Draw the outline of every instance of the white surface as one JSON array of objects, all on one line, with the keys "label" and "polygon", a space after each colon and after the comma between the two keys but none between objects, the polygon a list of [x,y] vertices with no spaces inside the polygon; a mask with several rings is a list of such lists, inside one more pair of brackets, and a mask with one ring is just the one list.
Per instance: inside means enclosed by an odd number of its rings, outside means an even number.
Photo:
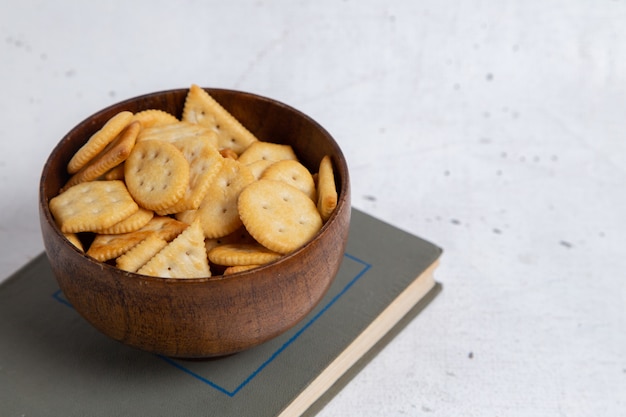
[{"label": "white surface", "polygon": [[10,0],[0,4],[0,187],[0,280],[7,277],[42,251],[36,202],[39,174],[47,155],[65,132],[91,113],[113,102],[152,91],[197,84],[245,90],[277,98],[310,114],[334,135],[348,158],[352,174],[353,206],[440,245],[446,250],[437,276],[445,291],[320,413],[324,416],[617,416],[626,413],[626,248],[626,6],[624,1],[287,1],[166,1],[108,2]]}]

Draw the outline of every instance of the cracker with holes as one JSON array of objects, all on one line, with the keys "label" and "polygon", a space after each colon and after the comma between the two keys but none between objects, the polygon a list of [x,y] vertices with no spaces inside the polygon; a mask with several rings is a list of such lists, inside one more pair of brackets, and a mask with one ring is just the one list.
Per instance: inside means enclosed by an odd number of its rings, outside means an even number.
[{"label": "cracker with holes", "polygon": [[266,168],[260,178],[265,179],[280,181],[284,182],[297,188],[303,192],[314,201],[316,201],[316,186],[312,175],[306,167],[296,160],[283,160],[274,163],[270,166]]},{"label": "cracker with holes", "polygon": [[189,165],[183,154],[177,147],[170,143],[161,141],[151,140],[137,143],[125,163],[125,179],[128,190],[140,206],[156,211],[165,209],[175,204],[183,197],[188,186],[190,174]]},{"label": "cracker with holes", "polygon": [[89,161],[76,173],[70,178],[64,187],[64,189],[82,182],[92,181],[97,179],[124,162],[130,154],[135,144],[136,139],[141,127],[140,122],[132,122],[122,130],[116,138],[99,154]]},{"label": "cracker with holes", "polygon": [[188,227],[188,224],[182,222],[167,216],[160,216],[156,215],[145,225],[138,231],[145,232],[149,232],[167,241],[171,241],[173,239]]},{"label": "cracker with holes", "polygon": [[224,159],[217,150],[206,141],[198,137],[188,137],[177,141],[173,143],[182,153],[189,165],[190,176],[187,188],[182,198],[176,204],[158,212],[161,215],[173,214],[189,210],[194,210],[198,208],[206,193],[210,185],[212,180],[220,170]]},{"label": "cracker with holes", "polygon": [[293,149],[290,145],[259,141],[252,144],[241,154],[238,160],[242,163],[247,165],[260,160],[272,161],[275,162],[283,160],[297,160],[297,157]]},{"label": "cracker with holes", "polygon": [[114,140],[125,127],[129,124],[133,117],[133,113],[128,111],[121,111],[107,121],[104,126],[91,136],[88,140],[73,156],[69,162],[67,168],[69,174],[74,174],[84,167],[88,162],[102,151],[110,143]]},{"label": "cracker with holes", "polygon": [[154,109],[148,109],[135,113],[132,120],[140,122],[143,128],[147,128],[156,126],[160,126],[177,123],[179,120],[173,115],[169,113],[162,110]]},{"label": "cracker with holes", "polygon": [[327,154],[320,162],[317,181],[318,198],[317,205],[318,210],[324,222],[327,221],[337,205],[338,197],[334,176],[334,172],[331,159]]},{"label": "cracker with holes", "polygon": [[143,266],[137,271],[139,274],[170,278],[193,278],[210,277],[211,273],[204,244],[204,235],[199,222],[195,222],[178,236],[154,256]]},{"label": "cracker with holes", "polygon": [[155,255],[166,246],[168,242],[155,234],[151,234],[139,243],[120,256],[116,260],[116,266],[119,268],[129,272],[136,272]]},{"label": "cracker with holes", "polygon": [[139,207],[130,194],[122,181],[100,181],[84,182],[69,188],[49,201],[49,208],[63,233],[75,233],[93,231],[112,226],[122,220],[138,211]]},{"label": "cracker with holes", "polygon": [[220,170],[211,183],[204,198],[195,214],[195,218],[200,220],[206,238],[215,238],[225,236],[237,230],[242,224],[237,207],[237,203],[240,193],[250,184],[254,181],[254,177],[247,167],[241,164],[236,160],[225,158]]},{"label": "cracker with holes", "polygon": [[183,121],[197,124],[208,127],[217,134],[219,148],[227,148],[231,149],[238,154],[240,154],[255,141],[258,139],[234,117],[205,90],[194,84],[190,88],[185,101],[182,117]]},{"label": "cracker with holes", "polygon": [[256,180],[260,179],[263,174],[268,167],[275,163],[275,161],[273,161],[261,159],[257,161],[247,164],[247,167],[251,170]]},{"label": "cracker with holes", "polygon": [[147,224],[154,216],[154,212],[140,207],[139,210],[130,216],[115,224],[107,228],[95,230],[96,233],[103,234],[114,234],[129,233],[138,230]]},{"label": "cracker with holes", "polygon": [[238,202],[238,208],[241,219],[248,232],[262,245],[271,250],[283,254],[287,254],[299,248],[312,239],[322,226],[322,220],[314,202],[305,194],[296,188],[281,181],[267,180],[261,179],[249,185],[240,195]]},{"label": "cracker with holes", "polygon": [[177,122],[169,124],[158,125],[142,129],[137,139],[138,142],[149,140],[157,140],[169,142],[175,142],[182,139],[191,138],[200,138],[206,141],[212,146],[216,148],[218,147],[218,142],[217,135],[213,131],[206,127],[196,124],[184,122]]},{"label": "cracker with holes", "polygon": [[97,234],[88,249],[86,253],[90,256],[99,261],[104,262],[119,257],[149,236],[150,234],[146,232],[135,231],[135,232],[116,234]]}]

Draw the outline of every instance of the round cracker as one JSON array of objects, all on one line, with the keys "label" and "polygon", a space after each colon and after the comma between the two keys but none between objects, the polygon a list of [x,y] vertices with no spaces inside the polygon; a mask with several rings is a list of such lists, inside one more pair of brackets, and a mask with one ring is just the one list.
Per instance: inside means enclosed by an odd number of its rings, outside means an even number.
[{"label": "round cracker", "polygon": [[290,159],[297,160],[297,157],[292,147],[286,144],[278,144],[270,142],[257,141],[251,144],[240,156],[238,160],[242,163],[247,165],[253,162],[260,160],[280,161],[281,160]]},{"label": "round cracker", "polygon": [[293,186],[303,192],[314,201],[316,200],[316,186],[311,173],[303,164],[295,160],[283,160],[274,163],[267,167],[259,179],[265,179],[281,181]]},{"label": "round cracker", "polygon": [[162,210],[174,204],[184,196],[188,184],[190,175],[189,164],[180,150],[170,143],[160,141],[151,140],[137,143],[125,163],[125,180],[129,191],[138,204],[145,208],[157,211]]},{"label": "round cracker", "polygon": [[251,184],[241,193],[238,203],[238,208],[241,219],[248,232],[262,245],[269,249],[282,254],[290,253],[310,241],[322,226],[322,221],[314,202],[304,193],[292,186],[280,181],[262,179]]},{"label": "round cracker", "polygon": [[206,193],[195,214],[195,218],[200,219],[206,239],[216,238],[228,235],[242,226],[242,222],[239,216],[237,203],[240,192],[256,179],[247,167],[236,160],[224,157],[221,169],[214,177],[209,188]]}]

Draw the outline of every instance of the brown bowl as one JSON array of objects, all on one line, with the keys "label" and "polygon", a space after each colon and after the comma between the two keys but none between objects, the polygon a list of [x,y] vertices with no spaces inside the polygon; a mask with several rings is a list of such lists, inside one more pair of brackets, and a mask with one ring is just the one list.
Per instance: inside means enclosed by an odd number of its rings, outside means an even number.
[{"label": "brown bowl", "polygon": [[313,240],[298,250],[272,263],[251,271],[223,277],[184,279],[160,278],[125,272],[111,265],[97,261],[76,249],[63,235],[52,217],[48,204],[68,179],[66,167],[71,157],[104,122],[121,110],[136,112],[147,109],[162,109],[180,117],[188,89],[179,89],[154,93],[130,99],[101,110],[74,127],[52,151],[42,171],[39,192],[40,221],[46,253],[61,290],[72,305],[86,320],[103,333],[127,345],[147,351],[172,357],[199,358],[231,354],[260,344],[284,332],[302,320],[320,301],[333,281],[343,258],[350,221],[350,188],[347,164],[340,148],[328,132],[312,119],[291,107],[271,99],[244,92],[206,88],[208,92],[261,140],[291,145],[305,166],[316,173],[321,158],[328,153],[332,157],[339,196],[337,208]]}]

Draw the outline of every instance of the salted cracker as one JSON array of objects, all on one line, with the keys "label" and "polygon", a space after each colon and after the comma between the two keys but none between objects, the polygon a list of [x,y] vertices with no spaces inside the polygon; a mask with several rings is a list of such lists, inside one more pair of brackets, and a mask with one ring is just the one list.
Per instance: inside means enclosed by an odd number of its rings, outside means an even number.
[{"label": "salted cracker", "polygon": [[112,181],[96,181],[84,182],[71,187],[50,200],[49,207],[62,232],[67,233],[74,233],[97,230],[109,227],[115,224],[138,211],[139,207],[130,194],[122,181],[116,180]]},{"label": "salted cracker", "polygon": [[135,272],[139,269],[169,243],[157,235],[151,234],[142,241],[130,249],[125,253],[116,259],[116,266],[121,269],[130,272]]},{"label": "salted cracker", "polygon": [[102,262],[117,258],[129,250],[150,235],[148,232],[143,232],[135,231],[135,232],[116,234],[97,234],[88,249],[86,253],[95,259]]},{"label": "salted cracker", "polygon": [[189,165],[182,152],[171,143],[153,140],[149,140],[137,143],[125,163],[125,179],[129,192],[142,207],[155,211],[162,210],[173,205],[183,197],[188,186],[190,174]]},{"label": "salted cracker", "polygon": [[219,245],[211,249],[208,253],[208,257],[210,261],[218,265],[228,266],[243,265],[262,265],[273,261],[281,257],[282,255],[268,249],[257,243],[234,243]]},{"label": "salted cracker", "polygon": [[298,161],[294,160],[282,160],[272,164],[266,168],[260,178],[263,179],[275,180],[284,182],[297,188],[303,192],[314,201],[316,201],[316,186],[312,175],[308,169]]},{"label": "salted cracker", "polygon": [[254,181],[254,177],[247,167],[236,160],[225,158],[220,170],[214,178],[209,187],[203,200],[197,210],[195,217],[200,220],[206,238],[214,238],[224,236],[229,234],[241,227],[242,223],[238,212],[237,203],[239,195],[248,185]]},{"label": "salted cracker", "polygon": [[317,207],[323,221],[327,221],[337,205],[338,197],[334,176],[334,172],[331,157],[327,155],[322,158],[319,167],[317,182],[317,192],[318,196],[317,203]]},{"label": "salted cracker", "polygon": [[222,165],[223,158],[215,147],[211,146],[208,142],[198,137],[188,137],[173,142],[174,146],[181,151],[188,163],[190,175],[187,187],[183,196],[177,203],[158,212],[162,215],[173,214],[189,210],[193,210],[198,208],[206,193],[210,185],[213,178],[219,172]]},{"label": "salted cracker", "polygon": [[193,84],[190,88],[186,97],[182,116],[181,120],[197,124],[208,127],[216,133],[218,137],[218,144],[219,148],[228,148],[240,155],[249,145],[259,140],[206,91],[197,85]]},{"label": "salted cracker", "polygon": [[155,126],[159,126],[176,123],[179,121],[174,115],[165,111],[158,109],[148,109],[135,113],[132,120],[140,122],[143,128],[147,128]]},{"label": "salted cracker", "polygon": [[250,145],[240,156],[238,160],[242,163],[247,165],[259,160],[266,160],[275,162],[283,160],[297,160],[297,157],[292,147],[287,144],[278,144],[270,142],[259,141]]},{"label": "salted cracker", "polygon": [[195,222],[178,236],[154,256],[143,266],[137,271],[139,274],[169,278],[191,278],[210,277],[211,273],[204,244],[204,235],[199,222]]},{"label": "salted cracker", "polygon": [[238,265],[236,266],[230,266],[224,269],[223,274],[221,274],[225,276],[234,274],[251,270],[260,266],[262,265]]},{"label": "salted cracker", "polygon": [[177,122],[167,124],[151,126],[152,127],[143,128],[136,141],[141,142],[147,140],[159,140],[169,142],[175,142],[182,139],[189,138],[201,138],[207,142],[212,146],[216,148],[218,147],[218,141],[217,134],[207,127],[186,122],[176,121]]},{"label": "salted cracker", "polygon": [[292,186],[280,181],[261,179],[251,184],[242,191],[239,197],[238,206],[240,217],[246,229],[260,244],[273,251],[283,254],[289,253],[309,242],[322,226],[322,220],[313,201],[303,192]]},{"label": "salted cracker", "polygon": [[167,241],[171,241],[189,226],[187,224],[167,216],[161,216],[155,215],[148,223],[139,230],[141,232],[149,232]]},{"label": "salted cracker", "polygon": [[139,207],[138,211],[117,223],[107,228],[100,229],[95,231],[96,233],[105,234],[117,234],[133,232],[145,226],[154,216],[154,211]]},{"label": "salted cracker", "polygon": [[130,122],[134,113],[127,111],[123,111],[118,113],[106,122],[104,126],[91,136],[88,140],[74,155],[69,162],[67,167],[68,173],[73,174],[77,172],[89,161],[98,154],[110,143],[115,139],[118,135]]},{"label": "salted cracker", "polygon": [[76,173],[70,178],[64,187],[64,189],[82,182],[92,181],[97,179],[124,162],[130,154],[135,144],[136,139],[141,127],[140,122],[131,122],[120,132],[114,140],[105,147],[105,149],[88,162]]}]

